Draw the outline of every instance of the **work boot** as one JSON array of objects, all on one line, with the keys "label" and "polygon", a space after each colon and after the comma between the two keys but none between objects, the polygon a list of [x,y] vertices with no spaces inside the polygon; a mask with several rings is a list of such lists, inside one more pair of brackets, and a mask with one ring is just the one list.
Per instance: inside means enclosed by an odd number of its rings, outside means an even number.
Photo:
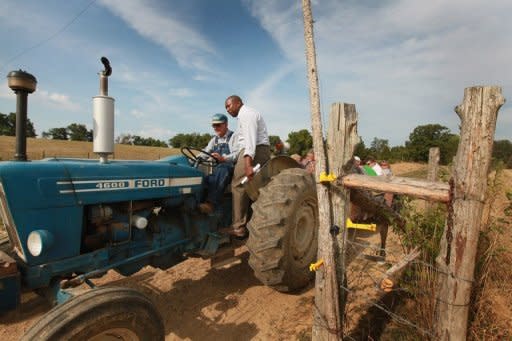
[{"label": "work boot", "polygon": [[199,208],[200,212],[205,214],[209,214],[213,213],[214,209],[214,205],[211,203],[209,202],[199,203]]},{"label": "work boot", "polygon": [[219,229],[219,233],[226,234],[228,234],[240,240],[246,239],[248,236],[248,232],[246,228],[244,227],[240,227],[236,228],[231,226],[225,228]]},{"label": "work boot", "polygon": [[386,263],[385,258],[386,260],[386,253],[385,249],[381,249],[376,252],[377,263],[382,265]]}]

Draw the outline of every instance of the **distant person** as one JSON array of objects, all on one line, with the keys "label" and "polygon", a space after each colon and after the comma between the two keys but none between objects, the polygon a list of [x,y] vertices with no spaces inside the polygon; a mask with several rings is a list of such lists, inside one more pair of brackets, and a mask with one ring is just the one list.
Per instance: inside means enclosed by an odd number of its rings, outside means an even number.
[{"label": "distant person", "polygon": [[285,146],[284,148],[284,144],[280,139],[274,146],[274,156],[277,156],[286,155]]},{"label": "distant person", "polygon": [[[383,176],[392,176],[393,174],[389,164],[387,161],[382,161],[380,164],[381,167],[383,172]],[[390,207],[392,207],[393,200],[394,194],[392,193],[385,193],[384,196],[385,201],[387,206]]]},{"label": "distant person", "polygon": [[380,166],[382,170],[384,176],[392,176],[393,174],[391,170],[390,166],[388,162],[384,160],[385,161],[380,162]]},{"label": "distant person", "polygon": [[354,168],[355,172],[358,174],[365,174],[365,173],[361,164],[362,162],[359,156],[353,156],[353,161],[352,161]]},{"label": "distant person", "polygon": [[292,154],[290,157],[296,161],[297,163],[301,164],[302,158],[300,155],[295,153],[296,154]]},{"label": "distant person", "polygon": [[377,176],[379,176],[383,175],[383,173],[382,169],[378,163],[376,161],[374,157],[369,157],[366,164],[373,169],[373,170]]},{"label": "distant person", "polygon": [[245,176],[250,180],[254,177],[254,166],[259,163],[261,167],[270,159],[271,153],[267,129],[266,124],[260,112],[245,105],[240,97],[236,95],[231,95],[225,101],[225,107],[227,112],[233,117],[238,118],[238,127],[237,132],[240,151],[236,162],[232,181],[231,185],[233,198],[233,213],[232,226],[226,230],[226,232],[240,238],[247,237],[247,230],[246,225],[248,221],[249,206],[251,202],[243,186],[239,186],[240,182]]},{"label": "distant person", "polygon": [[315,172],[315,163],[316,165],[314,150],[312,149],[310,150],[309,150],[301,162],[303,167],[307,171],[312,174]]},{"label": "distant person", "polygon": [[238,146],[236,142],[237,138],[232,131],[228,129],[228,119],[226,115],[218,113],[213,115],[211,123],[215,133],[215,135],[209,142],[204,150],[212,155],[218,163],[214,168],[212,174],[208,176],[206,180],[207,184],[207,198],[205,202],[200,204],[199,208],[202,213],[210,214],[218,207],[221,202],[224,193],[233,176],[234,166],[238,152]]}]

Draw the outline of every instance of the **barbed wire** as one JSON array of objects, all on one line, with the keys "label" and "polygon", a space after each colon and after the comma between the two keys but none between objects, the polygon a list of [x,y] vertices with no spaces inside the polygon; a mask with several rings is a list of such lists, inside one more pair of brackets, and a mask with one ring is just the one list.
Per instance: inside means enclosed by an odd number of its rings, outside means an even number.
[{"label": "barbed wire", "polygon": [[[456,279],[470,283],[474,283],[474,280],[472,280],[454,275],[453,273],[449,273],[442,270],[435,266],[420,259],[416,259],[412,261],[411,260],[411,264],[420,264],[430,268],[431,269],[440,274],[441,274],[452,277],[452,278]],[[389,250],[373,245],[360,243],[352,241],[351,241],[347,239],[346,243],[357,246],[367,249],[371,249],[377,251],[384,251],[389,252]],[[398,255],[393,253],[389,253],[389,255]],[[400,256],[402,255],[401,253]]]},{"label": "barbed wire", "polygon": [[[369,243],[363,243],[345,238],[345,245],[354,248],[346,253],[352,252],[355,255],[351,262],[357,264],[351,266],[350,274],[347,286],[340,284],[339,287],[349,294],[356,295],[357,302],[350,302],[350,298],[346,303],[346,312],[354,312],[362,306],[372,306],[388,316],[393,321],[399,324],[412,328],[422,335],[430,338],[435,339],[435,331],[430,328],[426,328],[413,321],[405,316],[401,316],[380,302],[382,297],[376,299],[368,298],[364,299],[360,293],[366,287],[373,287],[377,292],[393,292],[400,295],[420,296],[455,307],[464,307],[469,305],[469,302],[460,304],[445,301],[432,294],[433,285],[419,286],[411,286],[407,289],[407,277],[401,277],[399,281],[403,284],[388,291],[383,291],[380,286],[383,279],[387,277],[387,269],[395,264],[388,259],[399,259],[403,258],[404,252],[397,252]],[[471,283],[474,281],[456,276],[452,273],[448,273],[421,259],[415,259],[410,262],[410,265],[428,268],[425,276],[430,283],[435,283],[439,275],[452,276],[450,277]],[[378,256],[383,250],[387,253],[385,257],[377,257],[371,254],[376,252]],[[348,340],[355,340],[348,333],[344,333],[344,338]],[[379,264],[375,261],[384,258],[387,262]],[[431,300],[430,307],[435,306]],[[365,260],[356,262],[356,259]],[[415,281],[411,277],[411,282]],[[382,265],[386,265],[385,269]]]},{"label": "barbed wire", "polygon": [[[402,317],[387,309],[383,306],[375,302],[369,301],[368,301],[370,305],[371,305],[377,308],[385,313],[392,318],[395,322],[412,327],[419,331],[423,334],[428,336],[435,337],[435,333],[431,331],[425,329]],[[342,285],[339,286],[347,292],[352,292],[349,288]]]}]

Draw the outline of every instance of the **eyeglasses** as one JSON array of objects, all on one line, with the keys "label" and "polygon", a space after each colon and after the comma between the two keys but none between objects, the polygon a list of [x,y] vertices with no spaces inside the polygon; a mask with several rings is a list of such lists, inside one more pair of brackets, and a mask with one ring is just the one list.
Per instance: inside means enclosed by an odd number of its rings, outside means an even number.
[{"label": "eyeglasses", "polygon": [[222,123],[218,123],[216,124],[212,124],[212,127],[215,128],[219,127],[223,124]]}]

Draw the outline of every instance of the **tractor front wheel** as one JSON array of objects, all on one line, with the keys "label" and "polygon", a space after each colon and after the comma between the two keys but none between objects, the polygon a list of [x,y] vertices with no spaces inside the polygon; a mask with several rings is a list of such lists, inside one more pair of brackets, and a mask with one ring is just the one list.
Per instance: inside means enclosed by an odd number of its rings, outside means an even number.
[{"label": "tractor front wheel", "polygon": [[63,304],[55,307],[26,332],[21,340],[160,340],[164,340],[165,333],[162,318],[150,300],[142,294],[132,289],[116,287],[105,287],[92,290],[84,294],[76,296]]},{"label": "tractor front wheel", "polygon": [[260,190],[259,198],[253,205],[253,216],[248,225],[249,231],[249,238],[247,244],[250,253],[249,264],[255,272],[255,276],[264,284],[284,292],[296,290],[305,286],[314,278],[314,273],[309,271],[309,265],[315,261],[317,253],[318,208],[315,182],[313,176],[301,168],[292,168],[284,170],[272,178],[269,184]]}]

